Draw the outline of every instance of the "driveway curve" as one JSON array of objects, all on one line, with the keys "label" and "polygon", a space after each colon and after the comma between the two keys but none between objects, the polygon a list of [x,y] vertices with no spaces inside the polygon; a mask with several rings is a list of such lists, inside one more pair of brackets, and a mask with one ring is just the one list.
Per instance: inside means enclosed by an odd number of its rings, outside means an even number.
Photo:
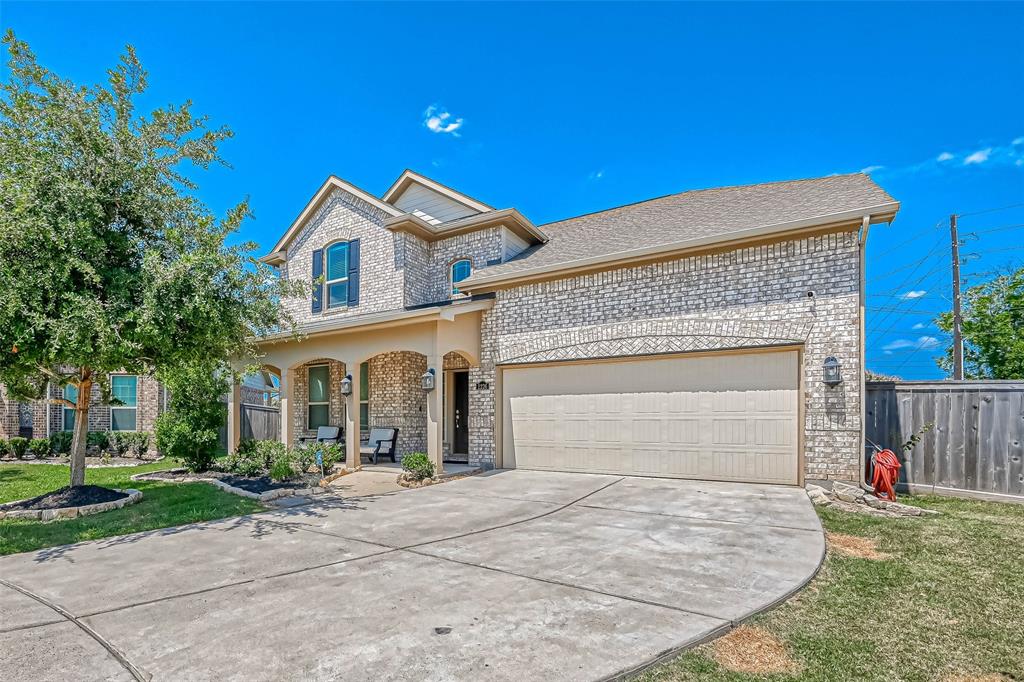
[{"label": "driveway curve", "polygon": [[824,555],[824,536],[816,515],[802,488],[528,471],[496,471],[433,487],[358,498],[334,498],[311,505],[49,549],[0,559],[0,666],[7,679],[303,680],[356,679],[604,679],[624,676],[721,633],[799,590],[816,572]]}]

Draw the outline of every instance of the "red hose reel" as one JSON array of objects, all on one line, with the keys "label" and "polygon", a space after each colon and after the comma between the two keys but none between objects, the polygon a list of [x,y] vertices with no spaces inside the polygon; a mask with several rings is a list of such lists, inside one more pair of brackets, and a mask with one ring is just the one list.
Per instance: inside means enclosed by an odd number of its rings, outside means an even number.
[{"label": "red hose reel", "polygon": [[894,487],[899,477],[899,470],[902,466],[894,452],[888,449],[877,451],[872,455],[872,486],[876,497],[893,501],[897,500]]}]

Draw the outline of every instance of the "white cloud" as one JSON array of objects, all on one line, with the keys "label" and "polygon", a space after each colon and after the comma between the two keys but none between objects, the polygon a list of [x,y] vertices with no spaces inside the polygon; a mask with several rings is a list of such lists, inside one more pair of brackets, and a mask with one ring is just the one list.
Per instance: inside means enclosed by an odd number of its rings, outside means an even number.
[{"label": "white cloud", "polygon": [[993,150],[991,147],[989,147],[975,152],[967,156],[964,161],[964,165],[979,164],[988,161]]},{"label": "white cloud", "polygon": [[916,345],[914,341],[906,339],[898,339],[883,346],[883,350],[890,351],[913,347]]},{"label": "white cloud", "polygon": [[605,170],[601,169],[596,171],[591,172],[588,176],[588,180],[594,181],[602,179],[604,175],[604,171]]},{"label": "white cloud", "polygon": [[912,300],[920,298],[927,294],[927,290],[912,290],[906,292],[900,296],[901,299],[906,300]]},{"label": "white cloud", "polygon": [[920,349],[933,349],[938,347],[940,342],[936,337],[930,336],[922,336],[918,339],[917,348]]},{"label": "white cloud", "polygon": [[454,117],[446,110],[436,105],[430,105],[424,112],[423,125],[431,131],[435,133],[441,133],[450,134],[454,137],[458,137],[461,135],[457,132],[462,126],[465,120],[460,117]]},{"label": "white cloud", "polygon": [[941,152],[936,159],[939,162],[943,162],[951,160],[954,158],[954,155],[948,152]]},{"label": "white cloud", "polygon": [[922,322],[920,322],[913,325],[912,329],[914,330],[918,330],[925,329],[928,325]]},{"label": "white cloud", "polygon": [[940,342],[936,337],[924,335],[920,337],[915,341],[908,339],[897,339],[883,346],[883,351],[889,354],[893,351],[897,350],[912,349],[913,351],[934,349],[940,346]]},{"label": "white cloud", "polygon": [[1024,145],[1024,136],[1016,138],[1012,141],[1012,145],[1016,146],[1019,145]]},{"label": "white cloud", "polygon": [[884,169],[885,167],[881,165],[871,165],[864,168],[860,171],[861,173],[868,174]]}]

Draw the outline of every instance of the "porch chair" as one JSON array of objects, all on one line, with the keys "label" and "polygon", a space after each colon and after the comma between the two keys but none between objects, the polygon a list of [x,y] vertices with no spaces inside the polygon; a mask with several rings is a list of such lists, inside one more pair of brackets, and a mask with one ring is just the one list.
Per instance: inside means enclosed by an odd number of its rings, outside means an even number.
[{"label": "porch chair", "polygon": [[371,428],[369,438],[366,444],[360,446],[360,456],[367,456],[371,458],[373,464],[377,464],[378,456],[389,456],[392,462],[396,462],[396,448],[399,428]]},{"label": "porch chair", "polygon": [[343,438],[342,428],[335,426],[320,426],[317,430],[317,435],[314,437],[303,437],[299,438],[299,443],[311,442],[313,441],[318,442],[341,443]]}]

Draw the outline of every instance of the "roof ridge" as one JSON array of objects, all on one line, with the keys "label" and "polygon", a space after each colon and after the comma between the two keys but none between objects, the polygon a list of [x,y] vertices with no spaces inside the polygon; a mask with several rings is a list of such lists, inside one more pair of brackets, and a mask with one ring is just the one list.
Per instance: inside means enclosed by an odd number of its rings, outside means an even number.
[{"label": "roof ridge", "polygon": [[706,188],[690,189],[626,203],[621,205],[584,213],[541,224],[536,227],[540,228],[547,227],[569,222],[577,219],[632,207],[642,204],[677,197],[688,194],[705,193],[756,187],[766,187],[775,185],[822,181],[835,178],[862,176],[873,182],[868,174],[861,172],[840,173],[822,176],[755,183],[749,183]]}]

